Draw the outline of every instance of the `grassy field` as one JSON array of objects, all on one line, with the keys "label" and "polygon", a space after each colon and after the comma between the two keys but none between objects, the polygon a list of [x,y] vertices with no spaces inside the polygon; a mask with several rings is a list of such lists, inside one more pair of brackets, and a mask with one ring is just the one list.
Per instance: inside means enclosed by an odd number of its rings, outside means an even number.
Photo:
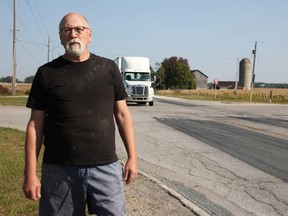
[{"label": "grassy field", "polygon": [[22,106],[26,105],[26,104],[28,97],[26,96],[27,97],[21,96],[0,96],[0,104],[3,105],[9,105]]},{"label": "grassy field", "polygon": [[29,200],[24,197],[22,190],[23,178],[24,156],[24,147],[25,133],[17,130],[6,128],[0,127],[0,183],[0,215],[11,216],[23,215],[28,216],[32,216],[37,215],[38,206],[38,202],[34,202]]},{"label": "grassy field", "polygon": [[0,104],[3,105],[11,105],[22,106],[26,105],[27,100],[29,92],[30,92],[31,84],[27,84],[21,83],[22,84],[17,84],[16,91],[16,96],[11,96],[12,94],[12,84],[10,83],[0,83]]},{"label": "grassy field", "polygon": [[[197,90],[160,90],[156,92],[157,95],[161,95],[166,96],[175,97],[193,100],[204,100],[234,102],[250,102],[250,97],[251,91],[247,90],[237,90],[237,94],[235,94],[234,90],[224,90],[202,89]],[[261,103],[275,103],[288,104],[288,89],[266,89],[254,88],[252,92],[252,102]]]},{"label": "grassy field", "polygon": [[[24,96],[29,94],[31,86],[31,84],[23,83],[18,83],[16,86],[16,96]],[[3,96],[11,96],[12,94],[12,84],[10,83],[0,83],[0,95]]]}]

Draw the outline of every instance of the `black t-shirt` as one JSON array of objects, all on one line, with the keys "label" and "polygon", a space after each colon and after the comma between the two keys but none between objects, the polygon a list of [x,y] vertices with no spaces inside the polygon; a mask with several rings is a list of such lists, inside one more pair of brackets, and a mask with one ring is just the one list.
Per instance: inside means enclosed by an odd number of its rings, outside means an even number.
[{"label": "black t-shirt", "polygon": [[43,161],[47,163],[62,164],[89,165],[99,165],[114,162],[118,159],[115,152],[114,102],[120,100],[124,100],[127,96],[117,65],[111,60],[91,54],[89,60],[82,62],[70,62],[60,57],[46,64],[39,68],[35,76],[27,104],[27,107],[39,110],[45,110],[46,114],[44,134],[44,142],[45,148]]}]

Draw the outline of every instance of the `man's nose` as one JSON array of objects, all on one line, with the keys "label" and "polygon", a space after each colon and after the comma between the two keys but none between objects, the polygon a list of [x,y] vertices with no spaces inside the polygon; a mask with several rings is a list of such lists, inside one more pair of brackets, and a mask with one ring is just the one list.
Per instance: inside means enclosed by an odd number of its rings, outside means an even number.
[{"label": "man's nose", "polygon": [[73,28],[72,27],[70,34],[70,36],[74,38],[78,37],[78,35],[75,29]]}]

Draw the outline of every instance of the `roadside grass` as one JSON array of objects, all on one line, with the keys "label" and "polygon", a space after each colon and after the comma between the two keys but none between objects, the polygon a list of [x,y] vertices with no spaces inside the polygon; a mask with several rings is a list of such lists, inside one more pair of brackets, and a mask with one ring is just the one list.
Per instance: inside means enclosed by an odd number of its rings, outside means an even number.
[{"label": "roadside grass", "polygon": [[24,149],[25,133],[14,129],[0,127],[0,188],[0,215],[10,216],[25,215],[34,216],[38,215],[38,202],[34,202],[25,198],[22,189],[23,179],[24,157]]},{"label": "roadside grass", "polygon": [[25,106],[27,102],[28,97],[26,96],[0,96],[0,104],[3,105],[8,105],[21,106]]}]

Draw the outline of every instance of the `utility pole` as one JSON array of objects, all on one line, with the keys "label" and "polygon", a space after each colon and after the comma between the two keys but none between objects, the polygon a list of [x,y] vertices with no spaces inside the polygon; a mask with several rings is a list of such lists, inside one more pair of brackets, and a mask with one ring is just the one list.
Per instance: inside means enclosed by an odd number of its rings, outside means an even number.
[{"label": "utility pole", "polygon": [[237,94],[238,84],[239,70],[239,58],[237,58],[236,71],[235,85],[234,94],[235,99],[237,99]]},{"label": "utility pole", "polygon": [[13,12],[13,73],[12,80],[13,78],[12,83],[12,96],[15,96],[16,94],[16,65],[17,67],[16,58],[16,30],[17,32],[16,27],[16,0],[14,0],[13,7],[14,7]]},{"label": "utility pole", "polygon": [[252,54],[254,54],[253,64],[252,75],[251,89],[250,92],[250,102],[252,102],[253,89],[255,78],[255,64],[256,56],[257,44],[257,40],[255,43],[255,48],[252,52]]},{"label": "utility pole", "polygon": [[51,44],[50,36],[48,36],[48,49],[47,62],[51,61],[50,60],[50,57],[49,59],[50,55],[50,42]]}]

